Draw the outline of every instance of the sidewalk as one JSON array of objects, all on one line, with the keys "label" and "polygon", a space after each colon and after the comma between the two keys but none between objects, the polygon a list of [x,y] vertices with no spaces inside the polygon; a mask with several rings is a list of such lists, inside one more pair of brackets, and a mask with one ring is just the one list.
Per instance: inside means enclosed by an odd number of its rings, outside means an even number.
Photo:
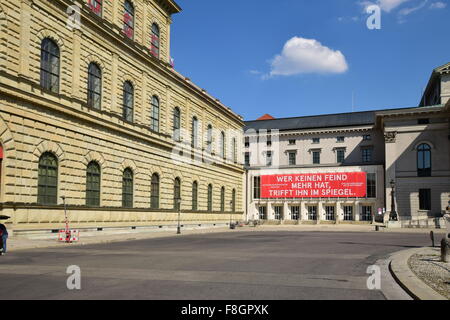
[{"label": "sidewalk", "polygon": [[[33,238],[26,238],[22,236],[13,236],[8,239],[8,251],[14,251],[38,248],[76,246],[105,243],[118,242],[179,236],[210,233],[237,232],[258,232],[262,231],[279,232],[283,231],[306,232],[374,232],[374,226],[370,225],[264,225],[256,227],[248,227],[238,228],[231,230],[227,227],[222,227],[198,229],[182,229],[182,235],[176,235],[176,228],[171,228],[160,231],[131,230],[113,231],[80,232],[80,242],[69,244],[57,242],[57,234],[52,234],[44,239],[38,235]],[[446,231],[438,229],[382,229],[377,233],[388,233],[392,232],[403,233],[418,233],[429,234],[430,230],[434,231],[436,235]]]},{"label": "sidewalk", "polygon": [[402,288],[416,300],[450,300],[450,263],[444,263],[440,262],[440,248],[423,247],[405,250],[396,253],[392,255],[391,260],[390,269],[393,276]]}]

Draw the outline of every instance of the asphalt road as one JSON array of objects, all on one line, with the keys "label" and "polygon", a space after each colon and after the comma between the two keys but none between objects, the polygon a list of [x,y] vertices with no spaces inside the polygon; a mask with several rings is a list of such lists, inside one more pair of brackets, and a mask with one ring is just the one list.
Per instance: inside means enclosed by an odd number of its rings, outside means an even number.
[{"label": "asphalt road", "polygon": [[[37,249],[29,251],[11,252],[0,258],[0,299],[131,299],[225,299],[229,300],[278,299],[286,300],[309,299],[360,299],[368,300],[386,299],[380,290],[367,290],[367,267],[393,252],[413,247],[430,245],[427,234],[383,233],[311,232],[248,232],[244,231],[195,235],[66,248]],[[66,284],[68,276],[67,267],[72,265],[79,266],[81,271],[81,290],[68,290]]]}]

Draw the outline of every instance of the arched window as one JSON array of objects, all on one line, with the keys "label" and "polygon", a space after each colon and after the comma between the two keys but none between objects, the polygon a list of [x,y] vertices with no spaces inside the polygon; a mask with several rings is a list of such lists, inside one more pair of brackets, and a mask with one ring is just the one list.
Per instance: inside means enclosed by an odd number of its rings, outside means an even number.
[{"label": "arched window", "polygon": [[124,3],[124,16],[123,23],[124,21],[123,31],[128,38],[133,39],[134,37],[134,7],[132,3],[130,1],[126,0]]},{"label": "arched window", "polygon": [[102,75],[100,67],[95,63],[89,63],[88,72],[88,105],[96,109],[101,109],[101,102],[102,80]]},{"label": "arched window", "polygon": [[226,158],[225,151],[226,153],[225,146],[225,134],[222,130],[221,135],[220,152],[220,156],[224,159]]},{"label": "arched window", "polygon": [[130,168],[126,168],[123,173],[122,190],[122,207],[125,208],[132,208],[133,206],[133,172]]},{"label": "arched window", "polygon": [[58,161],[55,155],[49,152],[45,152],[39,159],[38,176],[38,203],[45,205],[56,205],[57,203],[58,172]]},{"label": "arched window", "polygon": [[233,189],[232,192],[232,209],[231,207],[232,212],[236,212],[236,189]]},{"label": "arched window", "polygon": [[192,133],[191,140],[191,144],[192,148],[197,148],[198,146],[198,119],[195,117],[193,117],[192,122],[192,129],[191,135]]},{"label": "arched window", "polygon": [[153,23],[151,29],[151,34],[152,32],[151,39],[151,50],[150,50],[153,56],[156,56],[154,57],[159,58],[160,50],[160,31],[159,26],[155,23]]},{"label": "arched window", "polygon": [[159,207],[159,189],[160,179],[158,174],[156,173],[155,172],[152,176],[151,181],[151,208],[154,209],[158,209]]},{"label": "arched window", "polygon": [[173,113],[173,137],[175,141],[179,142],[181,138],[180,132],[181,128],[181,113],[179,108],[177,107],[175,107]]},{"label": "arched window", "polygon": [[87,168],[86,191],[86,206],[100,206],[100,196],[101,178],[100,167],[97,162],[93,161],[88,164]]},{"label": "arched window", "polygon": [[40,79],[41,87],[45,89],[49,90],[55,93],[59,92],[60,63],[60,51],[58,45],[52,40],[46,37],[41,44],[41,51],[40,74]]},{"label": "arched window", "polygon": [[154,132],[159,132],[159,123],[160,107],[159,100],[157,96],[153,96],[152,98],[151,107],[152,105],[151,118],[151,122],[150,126],[151,130],[156,131]]},{"label": "arched window", "polygon": [[417,164],[418,176],[421,177],[426,177],[431,176],[432,167],[431,164],[431,147],[427,144],[422,144],[418,146],[417,151]]},{"label": "arched window", "polygon": [[213,129],[211,125],[208,125],[207,130],[207,134],[206,149],[208,153],[212,153],[212,137]]},{"label": "arched window", "polygon": [[88,0],[88,5],[91,10],[97,15],[101,17],[102,15],[102,0]]},{"label": "arched window", "polygon": [[180,178],[176,177],[174,183],[174,209],[178,210],[180,209],[181,201],[181,182]]},{"label": "arched window", "polygon": [[222,187],[221,190],[221,195],[220,210],[221,212],[225,212],[225,187]]},{"label": "arched window", "polygon": [[192,210],[194,210],[194,211],[198,209],[198,185],[197,181],[194,181],[192,187]]},{"label": "arched window", "polygon": [[211,212],[212,210],[213,194],[213,188],[212,184],[209,184],[208,186],[207,203],[207,210]]},{"label": "arched window", "polygon": [[134,96],[134,89],[132,84],[128,81],[126,81],[123,86],[123,116],[124,120],[131,122],[133,121],[133,116]]}]

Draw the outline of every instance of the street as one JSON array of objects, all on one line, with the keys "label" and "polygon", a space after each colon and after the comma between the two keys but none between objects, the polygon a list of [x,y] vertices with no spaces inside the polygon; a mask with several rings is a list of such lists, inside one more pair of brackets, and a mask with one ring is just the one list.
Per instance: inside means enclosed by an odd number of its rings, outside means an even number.
[{"label": "street", "polygon": [[[232,232],[149,239],[116,243],[10,252],[0,259],[0,299],[191,299],[237,299],[242,300],[265,299],[286,300],[309,299],[356,299],[373,300],[386,299],[381,290],[367,290],[367,267],[391,253],[412,247],[429,245],[428,234],[357,232],[299,232],[293,231],[259,232],[237,231]],[[73,265],[79,266],[81,271],[81,290],[69,290],[66,285],[67,279],[70,275],[66,273],[67,268]]]}]

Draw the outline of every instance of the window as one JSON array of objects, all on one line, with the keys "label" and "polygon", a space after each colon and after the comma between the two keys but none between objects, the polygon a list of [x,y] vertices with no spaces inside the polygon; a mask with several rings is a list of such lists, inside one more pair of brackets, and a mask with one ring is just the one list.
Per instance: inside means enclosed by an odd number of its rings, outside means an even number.
[{"label": "window", "polygon": [[275,220],[282,220],[283,216],[283,207],[281,206],[275,206],[274,208],[274,212]]},{"label": "window", "polygon": [[151,48],[150,50],[151,54],[157,58],[159,58],[160,48],[160,31],[159,26],[155,23],[153,23],[151,29]]},{"label": "window", "polygon": [[431,210],[431,189],[420,189],[419,192],[419,210]]},{"label": "window", "polygon": [[300,207],[298,206],[291,206],[291,214],[292,220],[299,220],[300,218]]},{"label": "window", "polygon": [[425,125],[430,123],[430,119],[426,118],[421,118],[423,119],[418,119],[418,124],[421,125]]},{"label": "window", "polygon": [[192,120],[191,137],[191,144],[192,148],[197,148],[198,144],[198,119],[195,117],[194,116]]},{"label": "window", "polygon": [[206,147],[206,151],[211,154],[212,152],[212,126],[210,125],[208,125],[207,130],[207,136]]},{"label": "window", "polygon": [[194,181],[192,187],[192,210],[194,211],[198,209],[198,182],[196,181]]},{"label": "window", "polygon": [[91,10],[92,11],[97,15],[101,17],[102,15],[102,0],[88,0],[88,5]]},{"label": "window", "polygon": [[268,167],[272,166],[272,155],[273,157],[272,151],[267,151],[266,154],[266,166],[270,166]]},{"label": "window", "polygon": [[55,42],[49,38],[45,38],[41,44],[41,50],[40,73],[40,81],[41,87],[52,92],[57,93],[59,92],[60,54],[59,48]]},{"label": "window", "polygon": [[368,148],[362,148],[362,162],[365,163],[372,162],[372,154],[373,149],[370,147]]},{"label": "window", "polygon": [[220,206],[220,210],[221,212],[225,212],[225,187],[222,187],[221,190]]},{"label": "window", "polygon": [[39,160],[38,173],[38,203],[44,205],[57,205],[57,195],[58,173],[58,162],[56,157],[51,153],[47,152],[42,155]]},{"label": "window", "polygon": [[261,180],[260,176],[258,176],[253,178],[253,198],[256,199],[260,199],[261,195],[260,184]]},{"label": "window", "polygon": [[352,221],[353,219],[353,207],[351,206],[344,206],[344,221]]},{"label": "window", "polygon": [[345,142],[345,137],[344,136],[341,136],[337,137],[337,138],[336,142],[341,143]]},{"label": "window", "polygon": [[244,145],[245,143],[245,148],[249,148],[250,146],[249,138],[247,136],[245,139]]},{"label": "window", "polygon": [[123,117],[125,121],[132,122],[133,120],[134,97],[134,89],[132,85],[129,81],[126,81],[123,86]]},{"label": "window", "polygon": [[418,146],[417,151],[417,166],[418,176],[421,177],[427,177],[431,176],[431,147],[427,144],[422,144]]},{"label": "window", "polygon": [[317,206],[308,206],[308,219],[311,220],[317,220]]},{"label": "window", "polygon": [[327,221],[335,221],[335,207],[333,206],[325,206],[325,217]]},{"label": "window", "polygon": [[151,113],[151,119],[150,128],[152,131],[159,132],[159,121],[160,109],[160,105],[159,100],[157,96],[153,96],[152,98],[151,105],[152,108]]},{"label": "window", "polygon": [[245,166],[248,166],[246,167],[250,166],[250,154],[251,153],[247,152],[245,154]]},{"label": "window", "polygon": [[259,212],[259,219],[262,220],[267,220],[267,207],[263,206],[259,206],[258,210]]},{"label": "window", "polygon": [[88,69],[88,94],[87,101],[89,106],[96,109],[101,109],[101,102],[102,80],[102,75],[100,67],[95,63],[90,63]]},{"label": "window", "polygon": [[296,139],[290,139],[288,143],[290,144],[288,145],[295,145],[296,143]]},{"label": "window", "polygon": [[122,207],[125,208],[132,208],[133,206],[133,172],[130,168],[126,168],[123,173],[122,190]]},{"label": "window", "polygon": [[268,146],[272,146],[272,143],[271,136],[268,136],[267,138],[266,145]]},{"label": "window", "polygon": [[181,202],[181,182],[180,178],[176,177],[174,181],[174,209],[176,210],[180,210]]},{"label": "window", "polygon": [[212,212],[212,202],[213,192],[213,188],[212,184],[209,184],[208,186],[207,203],[207,210],[210,212]]},{"label": "window", "polygon": [[126,36],[131,39],[135,38],[134,37],[134,7],[131,3],[131,2],[126,0],[124,3],[124,22],[123,31]]},{"label": "window", "polygon": [[337,163],[343,163],[345,159],[345,149],[337,149],[336,152]]},{"label": "window", "polygon": [[320,142],[320,138],[313,138],[312,141],[313,144],[319,144]]},{"label": "window", "polygon": [[372,207],[370,206],[362,206],[362,210],[360,220],[363,221],[372,221]]},{"label": "window", "polygon": [[374,173],[367,173],[367,190],[366,197],[369,198],[376,198],[376,174]]},{"label": "window", "polygon": [[224,160],[226,158],[225,151],[226,153],[225,146],[225,134],[222,130],[220,137],[221,137],[221,141],[220,146],[221,144],[220,154],[220,158],[221,156]]},{"label": "window", "polygon": [[297,156],[296,152],[294,152],[292,151],[288,153],[289,161],[289,165],[296,165],[296,154]]},{"label": "window", "polygon": [[314,164],[320,164],[320,151],[318,150],[314,151],[312,151],[313,163]]},{"label": "window", "polygon": [[367,135],[363,135],[363,140],[366,141],[370,141],[371,139],[371,135],[369,134],[365,134]]},{"label": "window", "polygon": [[159,191],[160,179],[158,174],[156,173],[155,172],[152,176],[151,181],[151,208],[154,209],[158,209],[159,207]]},{"label": "window", "polygon": [[86,191],[86,205],[96,207],[100,206],[100,196],[101,178],[100,167],[97,162],[90,162],[87,167]]},{"label": "window", "polygon": [[175,107],[173,113],[173,139],[178,142],[182,141],[181,140],[181,136],[180,132],[181,128],[181,116],[180,109],[177,107]]},{"label": "window", "polygon": [[232,209],[231,207],[232,212],[236,212],[236,189],[233,189],[232,192]]}]

